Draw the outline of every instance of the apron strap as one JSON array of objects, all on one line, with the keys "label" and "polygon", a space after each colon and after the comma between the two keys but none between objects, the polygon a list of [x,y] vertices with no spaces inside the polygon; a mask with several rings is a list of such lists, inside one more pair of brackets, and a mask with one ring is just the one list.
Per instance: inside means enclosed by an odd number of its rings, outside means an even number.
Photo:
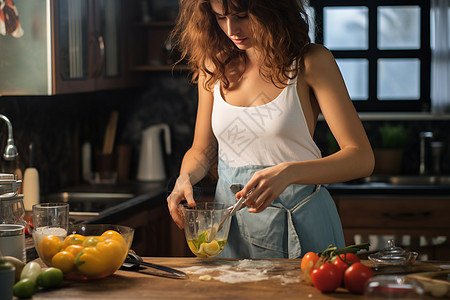
[{"label": "apron strap", "polygon": [[290,210],[287,210],[287,215],[288,215],[287,219],[288,237],[288,258],[290,259],[294,259],[300,257],[301,253],[301,244],[292,219],[292,215]]}]

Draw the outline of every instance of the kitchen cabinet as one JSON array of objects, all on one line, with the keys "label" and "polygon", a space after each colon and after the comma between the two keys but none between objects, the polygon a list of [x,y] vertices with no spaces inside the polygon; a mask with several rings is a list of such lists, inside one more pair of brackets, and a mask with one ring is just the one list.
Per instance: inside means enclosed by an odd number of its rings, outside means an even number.
[{"label": "kitchen cabinet", "polygon": [[170,247],[170,241],[168,232],[169,222],[165,207],[161,206],[140,211],[139,213],[128,216],[124,216],[122,220],[117,223],[132,227],[136,230],[134,235],[132,249],[140,255],[151,256],[168,256],[168,250]]},{"label": "kitchen cabinet", "polygon": [[[339,195],[333,197],[336,203],[340,216],[345,236],[346,244],[354,244],[354,235],[360,235],[364,236],[373,235],[391,235],[395,237],[400,241],[402,236],[410,236],[410,240],[409,245],[399,245],[410,250],[418,251],[421,254],[427,254],[429,259],[437,259],[441,260],[450,259],[450,222],[447,221],[450,214],[450,196],[410,195],[406,196],[396,195],[391,196],[387,195],[379,195],[375,196],[363,195]],[[446,237],[446,241],[438,245],[431,245],[432,239],[438,236]],[[421,245],[421,241],[427,240],[428,245]]]},{"label": "kitchen cabinet", "polygon": [[131,6],[127,0],[54,0],[50,1],[44,0],[15,0],[24,34],[21,38],[1,37],[0,48],[2,52],[0,63],[0,94],[5,95],[50,95],[93,91],[126,87],[133,85],[135,81],[132,73],[129,69],[128,37],[127,33],[129,28]]},{"label": "kitchen cabinet", "polygon": [[127,16],[126,1],[116,0],[75,1],[71,0],[52,1],[52,9],[54,25],[53,35],[55,48],[54,57],[55,67],[54,71],[55,85],[55,91],[62,93],[77,91],[89,91],[109,89],[125,86],[127,69],[126,64],[126,36]]},{"label": "kitchen cabinet", "polygon": [[172,220],[166,205],[162,205],[151,209],[147,209],[128,217],[125,217],[117,223],[135,228],[135,232],[132,249],[140,255],[144,256],[165,257],[188,256],[193,256],[188,247],[184,235],[184,231],[178,229]]},{"label": "kitchen cabinet", "polygon": [[159,71],[184,70],[188,69],[186,65],[181,63],[173,67],[173,64],[177,61],[179,57],[175,51],[172,51],[172,44],[169,38],[170,33],[174,26],[176,17],[178,10],[178,1],[174,1],[142,0],[140,6],[135,6],[136,10],[133,15],[134,22],[132,26],[133,36],[133,49],[135,49],[131,69],[134,71]]}]

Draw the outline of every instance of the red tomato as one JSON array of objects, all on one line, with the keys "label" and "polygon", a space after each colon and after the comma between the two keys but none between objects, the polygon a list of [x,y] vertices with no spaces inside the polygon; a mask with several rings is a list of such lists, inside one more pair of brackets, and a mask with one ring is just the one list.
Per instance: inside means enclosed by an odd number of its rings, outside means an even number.
[{"label": "red tomato", "polygon": [[[312,252],[307,252],[303,257],[301,261],[301,270],[304,271],[309,266],[307,265],[311,265],[310,270],[309,268],[309,273],[311,273],[314,267],[314,266],[319,259],[319,257],[316,253]],[[310,263],[311,262],[313,263]]]},{"label": "red tomato", "polygon": [[349,267],[347,269],[344,274],[344,282],[345,288],[349,290],[352,293],[358,294],[362,294],[364,291],[366,283],[373,275],[373,271],[368,267],[359,262],[355,262]]},{"label": "red tomato", "polygon": [[351,265],[356,262],[360,262],[360,259],[355,254],[351,253],[343,253],[345,254],[341,254],[334,259],[333,264],[338,268],[342,275],[343,276],[346,269]]},{"label": "red tomato", "polygon": [[326,262],[319,267],[313,270],[311,274],[311,280],[313,284],[316,288],[322,292],[332,292],[336,290],[340,285],[342,281],[342,276],[336,266],[329,262]]}]

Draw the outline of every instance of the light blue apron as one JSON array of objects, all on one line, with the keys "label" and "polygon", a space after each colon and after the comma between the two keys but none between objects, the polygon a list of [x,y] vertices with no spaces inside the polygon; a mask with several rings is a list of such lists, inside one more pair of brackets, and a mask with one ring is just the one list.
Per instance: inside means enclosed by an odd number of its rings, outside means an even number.
[{"label": "light blue apron", "polygon": [[[240,209],[232,218],[228,240],[224,249],[217,257],[236,258],[298,258],[310,251],[317,252],[323,251],[331,244],[340,248],[345,247],[344,237],[341,224],[337,210],[333,200],[325,187],[312,185],[301,185],[291,184],[285,190],[270,206],[260,213],[248,213],[247,208]],[[264,168],[267,166],[255,166],[231,167],[219,158],[218,170],[219,178],[216,189],[215,201],[231,205],[235,203],[235,197],[229,188],[232,183],[236,183],[245,185],[256,171]]]}]

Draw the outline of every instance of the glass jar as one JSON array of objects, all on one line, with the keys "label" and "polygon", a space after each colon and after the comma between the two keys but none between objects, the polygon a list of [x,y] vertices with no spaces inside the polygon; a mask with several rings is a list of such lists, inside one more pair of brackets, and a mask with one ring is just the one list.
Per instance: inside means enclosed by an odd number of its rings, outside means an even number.
[{"label": "glass jar", "polygon": [[383,249],[376,253],[369,255],[368,257],[376,266],[381,265],[401,265],[412,264],[416,259],[419,253],[415,252],[409,252],[400,247],[396,246],[394,240],[390,239],[387,243],[387,247]]},{"label": "glass jar", "polygon": [[25,212],[23,202],[23,195],[17,195],[12,197],[0,197],[0,223],[7,224],[17,224],[27,226],[27,222],[24,219]]},{"label": "glass jar", "polygon": [[17,258],[26,263],[25,231],[25,226],[17,224],[0,224],[0,249],[1,255],[8,256],[12,256]]},{"label": "glass jar", "polygon": [[17,192],[21,184],[21,180],[17,180],[17,176],[13,174],[8,174],[0,173],[0,224],[17,224],[27,226],[27,223],[24,219],[25,212],[24,208],[23,199],[23,195],[18,195]]}]

